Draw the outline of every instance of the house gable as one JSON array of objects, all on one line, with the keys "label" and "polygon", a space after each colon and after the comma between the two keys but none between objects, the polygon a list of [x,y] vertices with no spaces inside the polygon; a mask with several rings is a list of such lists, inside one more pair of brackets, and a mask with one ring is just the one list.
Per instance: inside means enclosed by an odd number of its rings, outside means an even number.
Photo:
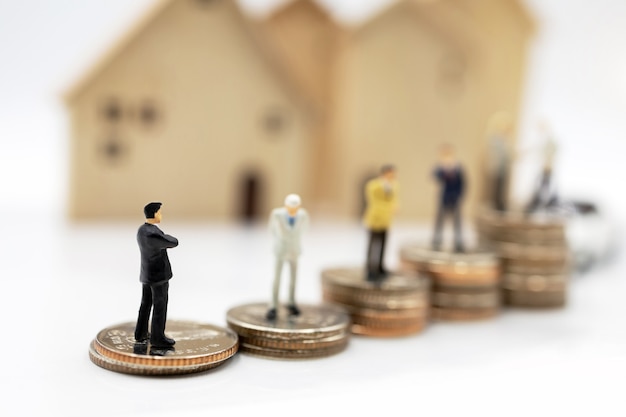
[{"label": "house gable", "polygon": [[[75,94],[70,104],[73,121],[71,206],[75,216],[129,214],[150,199],[168,200],[168,212],[174,216],[202,216],[230,217],[232,209],[237,206],[235,192],[238,176],[251,167],[260,172],[270,184],[267,201],[279,200],[278,195],[302,187],[301,194],[306,195],[304,187],[307,166],[307,115],[298,92],[283,73],[278,63],[233,0],[172,0],[114,55],[112,59]],[[153,126],[146,126],[142,118],[142,105],[147,102],[153,104]],[[107,108],[109,101],[118,103],[118,116],[109,119]],[[298,167],[289,177],[282,174],[290,163]]]}]

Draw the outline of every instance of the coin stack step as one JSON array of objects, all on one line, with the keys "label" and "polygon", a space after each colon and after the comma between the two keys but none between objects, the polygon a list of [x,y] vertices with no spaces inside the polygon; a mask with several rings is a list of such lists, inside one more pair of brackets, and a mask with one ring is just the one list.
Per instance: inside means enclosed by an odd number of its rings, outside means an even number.
[{"label": "coin stack step", "polygon": [[325,301],[334,303],[343,307],[349,311],[352,319],[352,332],[361,335],[381,337],[391,337],[402,336],[417,333],[424,329],[428,320],[429,294],[429,284],[428,280],[415,274],[391,274],[376,284],[365,279],[365,271],[361,268],[338,268],[323,270],[322,275],[323,297]]},{"label": "coin stack step", "polygon": [[475,320],[493,317],[498,314],[501,303],[500,286],[501,273],[499,261],[495,253],[488,251],[479,251],[456,253],[438,251],[422,246],[413,244],[402,247],[400,253],[402,268],[409,271],[416,271],[430,277],[432,281],[431,311],[433,319],[458,321]]},{"label": "coin stack step", "polygon": [[490,246],[497,252],[502,260],[504,273],[502,287],[504,302],[509,305],[523,307],[559,307],[565,305],[569,272],[569,252],[566,244],[564,222],[557,217],[544,215],[538,216],[512,212],[499,212],[482,210],[477,221],[480,240]]},{"label": "coin stack step", "polygon": [[236,353],[238,348],[238,337],[233,331],[213,325],[186,321],[172,321],[167,322],[166,334],[175,339],[176,344],[170,348],[160,348],[151,346],[148,342],[137,342],[134,338],[134,331],[136,323],[132,322],[115,325],[100,331],[90,345],[89,352],[90,359],[98,366],[110,370],[123,373],[139,375],[179,375],[199,372],[214,368],[222,364]]},{"label": "coin stack step", "polygon": [[297,316],[290,316],[286,307],[282,306],[277,310],[277,316],[275,320],[267,320],[268,303],[254,303],[235,307],[227,311],[227,320],[229,327],[237,333],[240,339],[240,350],[258,356],[283,359],[308,359],[325,357],[339,353],[347,347],[350,335],[350,318],[345,310],[337,306],[327,304],[317,305],[297,305],[301,313]]}]

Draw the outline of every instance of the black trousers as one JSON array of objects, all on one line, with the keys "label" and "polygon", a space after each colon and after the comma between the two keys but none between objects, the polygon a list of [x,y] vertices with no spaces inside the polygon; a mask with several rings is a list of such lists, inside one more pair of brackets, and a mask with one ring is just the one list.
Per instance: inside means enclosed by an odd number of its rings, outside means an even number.
[{"label": "black trousers", "polygon": [[506,189],[507,181],[507,172],[498,172],[494,178],[493,201],[493,208],[499,211],[505,211],[507,207]]},{"label": "black trousers", "polygon": [[463,245],[461,231],[461,220],[460,205],[459,203],[453,204],[445,204],[441,203],[439,207],[436,219],[432,245],[436,250],[440,249],[442,241],[443,226],[444,218],[449,216],[453,217],[455,250],[463,250]]},{"label": "black trousers", "polygon": [[162,341],[166,338],[164,333],[167,313],[169,281],[159,284],[148,284],[142,283],[142,298],[135,330],[135,340],[145,340],[148,333],[148,325],[151,309],[152,311],[152,320],[150,342],[157,342]]},{"label": "black trousers", "polygon": [[533,213],[542,207],[546,207],[553,203],[552,199],[549,194],[550,189],[551,177],[551,170],[543,170],[541,180],[539,185],[535,192],[531,201],[525,209],[526,213]]},{"label": "black trousers", "polygon": [[367,255],[367,268],[368,276],[374,277],[384,272],[383,262],[384,260],[384,253],[386,240],[387,230],[373,231],[375,230],[369,230],[369,239]]}]

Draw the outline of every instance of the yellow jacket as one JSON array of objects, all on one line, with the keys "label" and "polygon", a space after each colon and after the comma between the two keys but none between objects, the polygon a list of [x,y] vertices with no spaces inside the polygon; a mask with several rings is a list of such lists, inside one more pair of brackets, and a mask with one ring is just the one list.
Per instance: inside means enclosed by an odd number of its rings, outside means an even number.
[{"label": "yellow jacket", "polygon": [[390,225],[397,206],[398,184],[394,181],[390,183],[391,187],[389,191],[385,191],[385,182],[381,177],[370,180],[366,185],[365,190],[365,194],[367,205],[364,216],[364,222],[367,228],[371,230],[379,231],[388,229]]}]

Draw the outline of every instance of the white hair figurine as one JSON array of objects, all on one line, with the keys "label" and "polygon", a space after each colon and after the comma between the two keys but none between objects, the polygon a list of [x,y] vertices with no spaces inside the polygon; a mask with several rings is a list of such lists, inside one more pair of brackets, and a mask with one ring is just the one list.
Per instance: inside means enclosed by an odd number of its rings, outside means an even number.
[{"label": "white hair figurine", "polygon": [[289,194],[285,199],[284,203],[286,207],[295,208],[295,207],[299,207],[301,204],[301,199],[299,195],[295,194]]}]

